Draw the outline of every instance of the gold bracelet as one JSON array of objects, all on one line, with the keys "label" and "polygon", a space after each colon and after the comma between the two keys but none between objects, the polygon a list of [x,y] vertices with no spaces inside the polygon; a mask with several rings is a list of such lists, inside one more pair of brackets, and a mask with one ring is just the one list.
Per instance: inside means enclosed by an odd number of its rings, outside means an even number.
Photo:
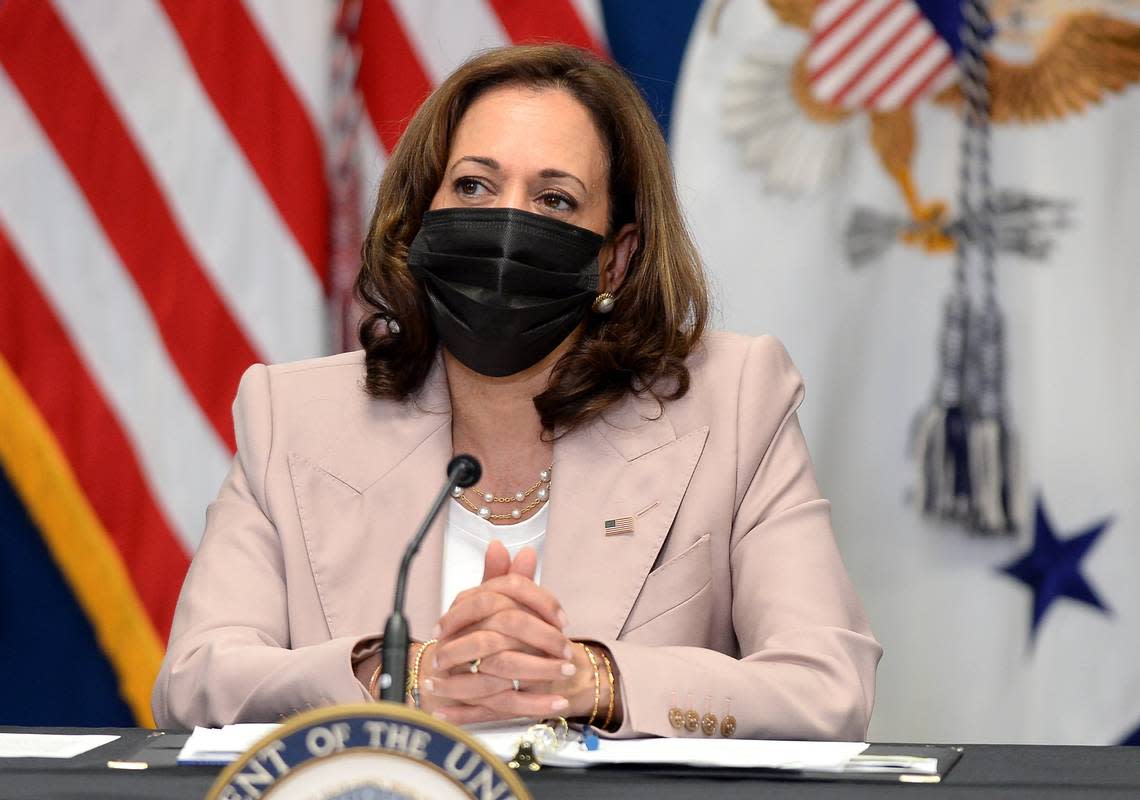
[{"label": "gold bracelet", "polygon": [[613,671],[611,662],[607,655],[604,646],[601,650],[601,654],[605,665],[610,693],[607,714],[605,720],[601,726],[602,730],[608,730],[614,716],[616,700],[615,699],[615,677]]},{"label": "gold bracelet", "polygon": [[419,676],[423,654],[429,646],[437,643],[437,639],[433,638],[421,644],[415,654],[412,667],[409,672],[408,681],[409,693],[411,697],[415,708],[420,708]]},{"label": "gold bracelet", "polygon": [[379,699],[377,692],[379,679],[382,671],[382,661],[373,672],[369,684],[369,692],[372,699],[377,700]]},{"label": "gold bracelet", "polygon": [[591,664],[593,670],[594,684],[594,698],[593,707],[589,718],[586,724],[593,725],[597,717],[600,700],[600,676],[598,663],[595,656],[588,646],[581,642],[577,642],[583,648]]}]

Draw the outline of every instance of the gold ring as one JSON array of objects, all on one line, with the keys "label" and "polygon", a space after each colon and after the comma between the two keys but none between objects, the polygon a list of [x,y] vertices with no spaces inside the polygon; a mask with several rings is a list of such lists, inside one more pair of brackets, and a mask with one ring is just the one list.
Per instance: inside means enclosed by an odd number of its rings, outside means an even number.
[{"label": "gold ring", "polygon": [[469,671],[473,674],[478,674],[481,661],[481,657],[477,658],[470,662]]}]

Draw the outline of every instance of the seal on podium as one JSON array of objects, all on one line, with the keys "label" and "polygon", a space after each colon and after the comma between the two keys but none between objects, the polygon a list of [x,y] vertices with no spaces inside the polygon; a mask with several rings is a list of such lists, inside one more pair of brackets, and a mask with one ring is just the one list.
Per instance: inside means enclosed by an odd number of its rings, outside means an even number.
[{"label": "seal on podium", "polygon": [[530,794],[515,772],[464,730],[401,704],[381,703],[334,706],[297,715],[254,744],[220,775],[207,796],[208,800],[426,800],[448,800],[452,798],[487,800],[530,800]]}]

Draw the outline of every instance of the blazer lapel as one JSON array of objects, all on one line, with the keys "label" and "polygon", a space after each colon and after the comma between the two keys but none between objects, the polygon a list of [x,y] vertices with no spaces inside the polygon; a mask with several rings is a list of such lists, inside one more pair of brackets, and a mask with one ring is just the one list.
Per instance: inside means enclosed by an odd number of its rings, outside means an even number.
[{"label": "blazer lapel", "polygon": [[[289,453],[289,464],[311,567],[331,638],[381,629],[389,612],[402,553],[437,491],[452,453],[451,418],[445,372],[438,362],[414,404],[382,404],[364,397],[359,412],[349,415],[340,439],[318,460],[305,453]],[[555,443],[548,532],[544,548],[541,583],[559,598],[569,618],[571,635],[616,639],[668,534],[706,441],[707,426],[678,438],[668,418],[652,400],[632,398],[600,419],[558,439]],[[406,609],[414,639],[426,639],[441,613],[444,515],[428,533],[409,577]],[[633,530],[607,536],[606,520]]]},{"label": "blazer lapel", "polygon": [[[347,423],[339,441],[318,462],[298,453],[290,453],[289,462],[311,568],[332,638],[380,630],[392,608],[392,596],[402,554],[439,489],[451,454],[451,418],[445,373],[438,362],[413,404],[380,403],[365,397],[359,424]],[[410,572],[405,609],[414,639],[425,639],[440,615],[444,517],[442,513],[428,534]]]},{"label": "blazer lapel", "polygon": [[[561,600],[569,619],[569,635],[616,639],[669,531],[707,438],[708,427],[699,428],[678,439],[671,423],[654,401],[634,397],[606,417],[555,441],[549,522],[543,557],[541,583]],[[616,521],[611,530],[632,526],[632,531],[606,534],[606,520]]]}]

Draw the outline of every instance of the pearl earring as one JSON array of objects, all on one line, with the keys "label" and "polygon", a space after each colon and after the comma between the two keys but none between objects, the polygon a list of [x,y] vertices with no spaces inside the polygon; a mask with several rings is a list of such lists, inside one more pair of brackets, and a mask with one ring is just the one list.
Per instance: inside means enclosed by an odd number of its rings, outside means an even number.
[{"label": "pearl earring", "polygon": [[613,310],[615,303],[615,298],[613,294],[609,292],[601,292],[595,299],[592,307],[594,312],[600,314],[608,314]]}]

